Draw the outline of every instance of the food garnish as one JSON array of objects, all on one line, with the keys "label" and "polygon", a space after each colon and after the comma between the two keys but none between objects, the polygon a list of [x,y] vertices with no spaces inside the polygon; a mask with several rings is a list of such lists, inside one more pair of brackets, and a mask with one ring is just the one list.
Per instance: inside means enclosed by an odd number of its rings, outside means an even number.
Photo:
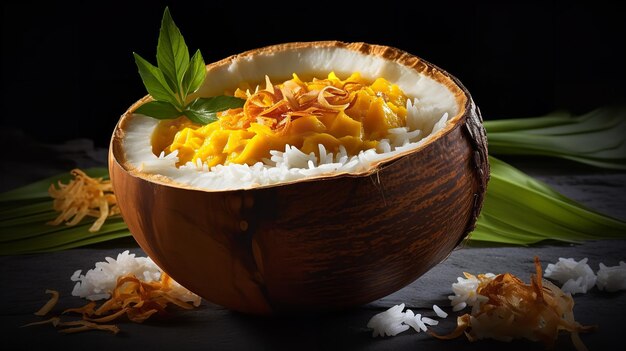
[{"label": "food garnish", "polygon": [[[573,313],[574,302],[570,294],[567,294],[550,282],[542,279],[542,271],[539,259],[535,257],[535,275],[531,275],[531,281],[528,285],[510,273],[496,275],[491,273],[475,275],[464,273],[465,278],[459,277],[452,287],[455,294],[449,297],[454,311],[461,310],[468,306],[472,307],[471,312],[457,317],[457,329],[446,335],[438,335],[425,325],[437,325],[438,321],[414,313],[408,309],[403,313],[404,304],[394,306],[372,317],[367,326],[373,329],[373,336],[394,336],[407,330],[414,325],[417,332],[424,331],[440,339],[453,339],[465,334],[471,342],[486,338],[509,342],[515,339],[523,338],[533,341],[542,341],[547,348],[552,347],[562,329],[569,332],[576,349],[580,351],[587,350],[578,333],[593,330],[594,326],[583,326],[575,321]],[[445,318],[449,315],[434,304],[433,309],[438,317]]]},{"label": "food garnish", "polygon": [[108,331],[116,335],[120,330],[117,326],[113,325],[103,324],[99,324],[91,322],[84,320],[77,320],[79,321],[63,322],[59,322],[56,326],[63,327],[72,327],[68,328],[60,329],[59,332],[65,334],[76,333],[85,331],[96,330]]},{"label": "food garnish", "polygon": [[198,97],[193,100],[190,96],[198,90],[206,78],[206,67],[201,53],[198,49],[190,59],[188,48],[182,35],[172,18],[167,7],[163,14],[157,48],[157,67],[151,64],[136,53],[133,53],[139,72],[145,87],[154,100],[142,105],[134,112],[158,119],[173,119],[184,115],[193,122],[202,125],[215,121],[217,112],[230,108],[243,107],[244,100],[230,96]]},{"label": "food garnish", "polygon": [[54,307],[57,303],[59,299],[59,295],[58,291],[47,289],[45,292],[52,295],[50,299],[41,309],[34,313],[35,315],[40,316],[44,316],[48,314]]},{"label": "food garnish", "polygon": [[155,281],[147,282],[140,279],[131,274],[119,277],[110,298],[97,308],[93,302],[88,303],[81,308],[64,310],[64,313],[80,313],[86,321],[98,323],[104,323],[113,321],[125,315],[129,320],[137,323],[141,323],[157,312],[161,314],[166,313],[166,308],[170,303],[184,309],[192,309],[198,306],[200,301],[199,299],[192,304],[179,299],[175,293],[172,293],[172,278],[162,271],[160,281]]},{"label": "food garnish", "polygon": [[48,190],[49,195],[54,199],[53,204],[54,211],[61,212],[56,219],[47,223],[53,225],[58,225],[64,222],[69,226],[77,225],[81,220],[87,216],[98,218],[89,229],[90,232],[97,232],[102,226],[107,218],[114,215],[119,214],[119,209],[116,204],[116,200],[110,180],[105,180],[102,178],[92,178],[79,169],[75,169],[70,172],[75,177],[66,184],[58,182],[57,186],[51,184]]},{"label": "food garnish", "polygon": [[60,322],[60,318],[57,316],[53,317],[52,317],[46,320],[34,322],[29,323],[22,326],[22,327],[26,327],[38,325],[51,324],[56,327],[57,326],[58,326]]},{"label": "food garnish", "polygon": [[[187,310],[199,306],[201,299],[196,295],[181,286],[168,275],[160,270],[148,257],[138,257],[125,251],[118,255],[116,259],[107,257],[106,262],[98,262],[95,268],[82,277],[79,270],[72,277],[72,281],[79,281],[74,289],[73,295],[94,299],[109,298],[99,306],[94,300],[80,307],[65,309],[61,315],[76,314],[81,316],[81,320],[64,321],[58,316],[24,325],[23,327],[47,324],[60,328],[59,333],[74,333],[92,330],[100,330],[118,333],[119,329],[116,325],[104,324],[119,320],[125,316],[127,320],[137,323],[141,323],[155,314],[166,314],[168,305],[174,305]],[[57,291],[45,290],[54,296],[36,314],[40,316],[46,316],[57,303],[59,295]],[[115,285],[108,289],[109,281],[115,276]]]},{"label": "food garnish", "polygon": [[[470,341],[474,341],[485,338],[490,338],[503,341],[509,341],[519,338],[525,338],[532,341],[542,341],[546,347],[552,347],[562,329],[569,332],[573,343],[577,350],[587,350],[577,333],[591,331],[594,326],[583,326],[575,321],[573,313],[574,302],[571,296],[550,282],[542,279],[542,270],[539,259],[535,256],[535,265],[536,273],[530,277],[532,282],[528,285],[510,273],[506,273],[491,277],[482,277],[476,290],[477,298],[471,313],[457,317],[457,328],[449,334],[441,335],[431,332],[433,336],[442,339],[452,339],[465,334]],[[468,278],[475,277],[466,272]]]}]

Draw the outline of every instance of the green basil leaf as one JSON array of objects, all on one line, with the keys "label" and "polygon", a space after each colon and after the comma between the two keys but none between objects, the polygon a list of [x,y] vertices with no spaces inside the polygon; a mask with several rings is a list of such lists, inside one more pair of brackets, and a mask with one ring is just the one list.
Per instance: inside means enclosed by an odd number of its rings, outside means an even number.
[{"label": "green basil leaf", "polygon": [[182,114],[175,106],[168,102],[162,101],[152,101],[142,105],[133,112],[138,114],[142,114],[153,118],[160,119],[173,119],[178,117],[182,115]]},{"label": "green basil leaf", "polygon": [[189,55],[188,48],[181,33],[175,24],[171,16],[167,6],[163,15],[157,47],[157,64],[164,74],[171,89],[176,93],[180,93],[180,84],[182,83],[184,74],[189,64]]},{"label": "green basil leaf", "polygon": [[187,109],[183,111],[183,114],[193,122],[198,124],[205,125],[217,121],[217,112],[197,111]]},{"label": "green basil leaf", "polygon": [[191,120],[196,123],[207,124],[216,121],[217,119],[216,113],[222,111],[232,108],[242,107],[246,100],[230,96],[214,96],[216,97],[202,98],[198,98],[188,105],[183,113]]},{"label": "green basil leaf", "polygon": [[184,94],[187,95],[193,93],[198,90],[198,89],[204,81],[206,74],[206,69],[204,61],[202,56],[200,50],[197,50],[195,54],[192,56],[191,61],[184,76],[182,84],[184,90]]},{"label": "green basil leaf", "polygon": [[227,110],[227,109],[243,107],[246,100],[231,96],[218,96],[206,98],[198,98],[193,101],[187,108],[197,111],[201,110],[206,111],[217,112]]},{"label": "green basil leaf", "polygon": [[154,66],[137,54],[133,53],[141,78],[148,92],[155,100],[163,101],[167,101],[180,108],[180,103],[176,100],[175,95],[171,88],[169,86],[161,70]]}]

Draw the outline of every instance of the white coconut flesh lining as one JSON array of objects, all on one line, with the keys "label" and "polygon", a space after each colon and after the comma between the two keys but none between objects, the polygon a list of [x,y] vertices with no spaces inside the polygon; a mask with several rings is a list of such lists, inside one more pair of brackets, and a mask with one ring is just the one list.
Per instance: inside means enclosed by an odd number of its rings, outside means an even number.
[{"label": "white coconut flesh lining", "polygon": [[202,96],[222,95],[225,90],[232,90],[239,81],[261,82],[266,74],[276,82],[289,79],[294,72],[304,77],[324,77],[332,70],[340,77],[346,77],[357,70],[365,78],[371,80],[382,77],[398,85],[411,98],[407,102],[407,119],[406,127],[390,129],[387,138],[381,140],[377,148],[362,151],[357,155],[348,155],[343,147],[336,153],[328,152],[323,145],[319,145],[319,158],[314,154],[304,154],[295,147],[287,145],[284,150],[271,150],[271,157],[251,166],[234,164],[209,167],[199,161],[176,167],[178,160],[176,151],[166,155],[156,155],[152,153],[151,136],[159,120],[136,114],[127,117],[123,145],[126,167],[138,176],[161,175],[180,186],[212,191],[242,189],[247,189],[329,175],[366,173],[381,162],[419,148],[433,139],[438,132],[446,128],[449,119],[458,114],[458,108],[454,95],[446,86],[399,63],[337,47],[303,49],[263,54],[252,58],[242,57],[228,64],[209,71],[204,85],[198,93]]}]

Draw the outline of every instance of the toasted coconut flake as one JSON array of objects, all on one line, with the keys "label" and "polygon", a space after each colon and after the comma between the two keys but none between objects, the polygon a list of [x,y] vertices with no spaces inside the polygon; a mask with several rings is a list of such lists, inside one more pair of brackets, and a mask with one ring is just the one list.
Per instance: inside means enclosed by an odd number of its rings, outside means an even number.
[{"label": "toasted coconut flake", "polygon": [[51,324],[56,327],[60,322],[60,318],[58,317],[52,317],[52,318],[42,321],[34,322],[26,324],[20,327],[26,327],[38,325]]},{"label": "toasted coconut flake", "polygon": [[[347,101],[350,97],[349,92],[331,85],[326,85],[320,90],[307,91],[294,80],[288,80],[276,89],[266,75],[266,88],[249,95],[240,114],[233,116],[234,120],[229,120],[228,126],[236,128],[247,128],[254,122],[267,126],[280,135],[287,132],[289,124],[296,118],[310,116],[320,116],[325,112],[335,112],[346,109],[352,103]],[[331,81],[313,80],[327,84],[331,84]]]},{"label": "toasted coconut flake", "polygon": [[160,311],[157,309],[152,309],[145,311],[141,312],[138,310],[133,309],[128,311],[127,316],[130,320],[136,323],[141,323],[146,320],[154,314]]},{"label": "toasted coconut flake", "polygon": [[84,218],[88,216],[97,218],[90,228],[89,232],[97,232],[102,226],[107,218],[114,215],[119,214],[119,209],[116,204],[116,199],[113,193],[111,182],[100,178],[91,178],[79,169],[75,169],[70,172],[75,177],[68,184],[58,183],[56,188],[53,183],[48,190],[50,196],[54,199],[53,204],[54,211],[60,212],[56,219],[47,223],[53,225],[58,225],[64,222],[69,226],[77,225]]},{"label": "toasted coconut flake", "polygon": [[44,292],[47,294],[51,294],[52,295],[49,301],[42,307],[36,312],[34,314],[38,316],[44,316],[48,314],[56,305],[59,299],[59,295],[58,291],[48,289]]},{"label": "toasted coconut flake", "polygon": [[63,311],[62,314],[72,313],[76,313],[81,314],[84,316],[94,315],[95,311],[96,302],[91,300],[91,302],[81,307],[77,308],[70,308]]},{"label": "toasted coconut flake", "polygon": [[290,81],[286,81],[280,89],[284,99],[289,103],[290,109],[296,111],[300,109],[300,104],[294,96],[299,95],[302,89],[298,84],[293,81],[289,80]]},{"label": "toasted coconut flake", "polygon": [[337,104],[332,104],[328,100],[328,98],[331,98],[333,102],[340,100],[344,100],[348,96],[347,92],[343,90],[330,85],[321,89],[318,95],[317,99],[322,108],[326,108],[332,110],[343,110],[347,108],[351,103]]},{"label": "toasted coconut flake", "polygon": [[429,334],[439,339],[448,340],[456,338],[462,335],[466,330],[466,329],[470,327],[470,314],[464,314],[464,315],[457,317],[457,327],[451,333],[444,335],[439,335],[429,329]]},{"label": "toasted coconut flake", "polygon": [[104,323],[112,321],[120,317],[126,313],[129,309],[129,307],[126,307],[112,314],[103,317],[97,318],[90,318],[88,317],[84,319],[86,320],[97,323]]},{"label": "toasted coconut flake", "polygon": [[319,90],[311,90],[313,91],[307,92],[297,96],[296,99],[299,105],[307,105],[317,100],[317,98],[320,92]]},{"label": "toasted coconut flake", "polygon": [[75,327],[62,329],[58,331],[65,334],[76,333],[85,331],[96,330],[108,331],[114,334],[116,334],[120,331],[118,327],[114,325],[98,324],[89,321],[83,320],[68,322],[61,322],[57,325],[61,327],[72,326],[77,326]]},{"label": "toasted coconut flake", "polygon": [[[487,297],[486,301],[478,301],[471,313],[458,317],[457,322],[457,328],[449,334],[445,335],[431,334],[439,339],[450,339],[455,338],[465,333],[470,341],[489,338],[505,341],[509,341],[516,338],[524,338],[534,341],[541,341],[548,347],[552,347],[561,329],[570,332],[573,343],[577,350],[582,351],[587,349],[579,338],[578,333],[593,330],[593,326],[583,326],[574,320],[573,309],[574,303],[572,297],[550,282],[542,280],[542,271],[539,259],[535,256],[535,265],[536,273],[532,275],[530,285],[524,284],[521,280],[509,273],[501,274],[487,281],[481,282],[476,291],[481,296]],[[466,274],[468,278],[472,275]]]},{"label": "toasted coconut flake", "polygon": [[266,87],[266,91],[272,94],[275,94],[275,92],[273,84],[272,84],[270,79],[268,75],[265,75]]}]

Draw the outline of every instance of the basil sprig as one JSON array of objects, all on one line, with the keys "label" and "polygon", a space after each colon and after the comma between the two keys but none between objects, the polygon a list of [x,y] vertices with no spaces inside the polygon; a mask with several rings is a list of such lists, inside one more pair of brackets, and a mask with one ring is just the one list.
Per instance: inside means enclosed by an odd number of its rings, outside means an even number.
[{"label": "basil sprig", "polygon": [[198,49],[190,59],[187,45],[179,29],[175,24],[167,7],[163,14],[157,48],[157,63],[158,67],[153,65],[136,53],[133,53],[141,78],[148,92],[154,100],[144,104],[137,109],[136,113],[159,119],[173,119],[185,114],[192,122],[204,125],[217,120],[216,112],[243,106],[245,100],[229,96],[219,96],[204,98],[200,97],[188,102],[188,96],[198,90],[206,78],[205,64],[201,53]]}]

